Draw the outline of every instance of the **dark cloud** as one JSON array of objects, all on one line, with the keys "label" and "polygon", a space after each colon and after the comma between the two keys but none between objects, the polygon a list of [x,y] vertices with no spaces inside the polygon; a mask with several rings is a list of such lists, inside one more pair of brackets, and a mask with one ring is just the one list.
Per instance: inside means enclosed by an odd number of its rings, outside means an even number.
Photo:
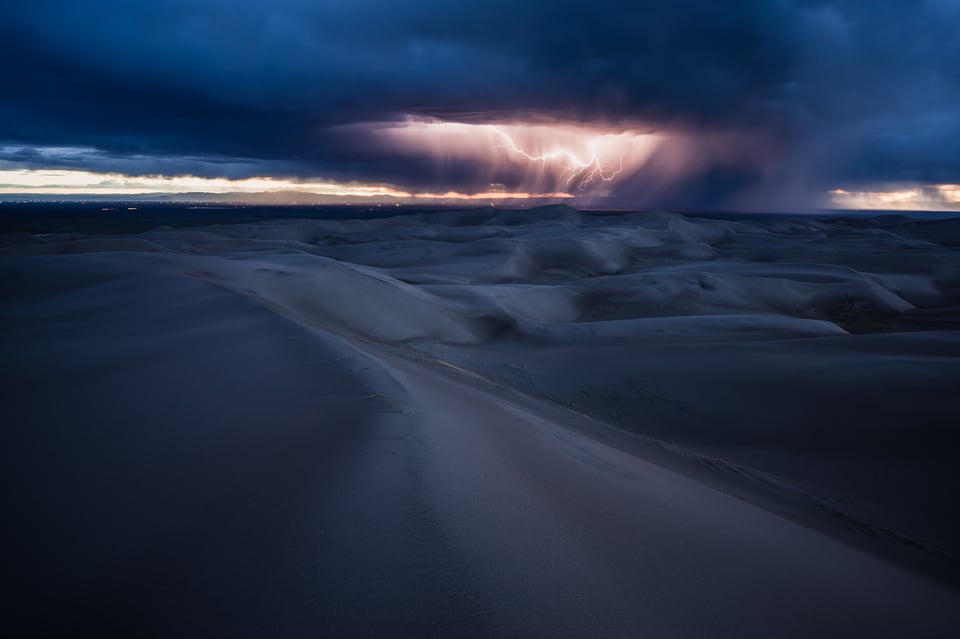
[{"label": "dark cloud", "polygon": [[960,5],[951,0],[828,2],[776,0],[729,4],[710,0],[663,2],[504,1],[457,4],[439,0],[314,2],[309,0],[147,0],[138,1],[10,0],[0,8],[3,96],[0,102],[0,140],[16,146],[44,145],[93,147],[84,166],[151,173],[172,170],[178,156],[186,156],[180,169],[229,178],[260,170],[290,176],[387,181],[418,187],[433,183],[470,188],[477,168],[467,161],[446,164],[440,173],[427,156],[398,158],[367,138],[343,135],[344,124],[397,120],[413,113],[472,123],[516,119],[629,125],[710,137],[720,135],[765,140],[764,165],[722,163],[691,172],[686,183],[658,192],[637,184],[623,184],[622,195],[651,201],[687,193],[685,204],[718,204],[786,189],[790,193],[831,187],[844,180],[862,183],[891,181],[960,182],[960,156],[955,149],[960,131]]}]

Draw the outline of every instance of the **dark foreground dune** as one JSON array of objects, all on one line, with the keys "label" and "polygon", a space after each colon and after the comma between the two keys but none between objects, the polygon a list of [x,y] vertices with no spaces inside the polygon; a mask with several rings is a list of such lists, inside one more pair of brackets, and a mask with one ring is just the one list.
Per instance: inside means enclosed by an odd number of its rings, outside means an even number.
[{"label": "dark foreground dune", "polygon": [[35,632],[132,636],[954,637],[960,630],[960,545],[955,507],[960,399],[960,220],[755,218],[715,220],[661,213],[595,216],[555,207],[525,212],[482,210],[345,221],[299,220],[119,234],[0,235],[0,369],[7,457],[12,605]]}]

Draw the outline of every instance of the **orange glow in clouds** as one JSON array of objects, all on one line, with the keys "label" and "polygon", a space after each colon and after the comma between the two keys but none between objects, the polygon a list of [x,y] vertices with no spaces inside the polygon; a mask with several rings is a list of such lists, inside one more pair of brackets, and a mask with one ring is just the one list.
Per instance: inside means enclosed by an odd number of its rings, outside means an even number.
[{"label": "orange glow in clouds", "polygon": [[427,154],[436,159],[439,165],[460,160],[476,161],[486,175],[476,176],[480,180],[500,181],[505,176],[517,177],[527,191],[543,193],[605,195],[609,193],[611,184],[619,177],[633,174],[643,166],[664,139],[663,134],[626,130],[614,131],[574,124],[475,124],[411,119],[401,123],[386,124],[376,130],[377,137],[401,152]]},{"label": "orange glow in clouds", "polygon": [[[432,158],[436,163],[436,189],[419,191],[392,184],[354,181],[300,180],[264,176],[237,180],[191,176],[133,176],[122,173],[101,173],[79,170],[31,169],[0,169],[0,196],[22,193],[56,195],[172,194],[198,192],[237,197],[242,201],[246,195],[269,193],[282,198],[283,194],[308,194],[323,202],[337,197],[337,201],[405,200],[412,201],[476,200],[480,201],[547,200],[610,195],[614,182],[636,174],[664,142],[677,139],[658,133],[573,124],[513,123],[495,124],[476,124],[409,118],[404,121],[347,125],[341,129],[356,143],[391,153],[400,163],[405,158]],[[447,185],[462,182],[464,166],[470,167],[466,186],[452,191]]]},{"label": "orange glow in clouds", "polygon": [[960,210],[960,184],[929,184],[925,185],[902,186],[897,189],[865,191],[854,191],[842,189],[834,189],[828,193],[828,206],[845,209],[955,211]]},{"label": "orange glow in clouds", "polygon": [[378,200],[506,200],[551,199],[571,197],[568,193],[534,193],[497,190],[478,193],[442,192],[412,192],[386,185],[351,182],[343,183],[328,181],[296,181],[276,178],[262,177],[234,180],[188,176],[131,176],[115,173],[99,173],[75,170],[50,170],[17,169],[13,170],[0,170],[0,195],[70,195],[85,196],[112,195],[183,194],[195,192],[224,195],[226,200],[238,196],[266,193],[278,195],[289,194],[308,194],[323,197],[342,198],[347,201]]}]

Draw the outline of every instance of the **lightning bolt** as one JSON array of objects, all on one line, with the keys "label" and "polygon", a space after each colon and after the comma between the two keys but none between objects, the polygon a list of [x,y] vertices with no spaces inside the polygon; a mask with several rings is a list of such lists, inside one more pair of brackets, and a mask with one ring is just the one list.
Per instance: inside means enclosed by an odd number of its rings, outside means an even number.
[{"label": "lightning bolt", "polygon": [[607,182],[611,181],[624,170],[623,161],[626,151],[620,154],[616,168],[609,168],[605,169],[592,143],[587,144],[591,154],[585,159],[576,153],[566,149],[535,155],[529,153],[521,148],[511,136],[498,127],[491,127],[503,143],[497,144],[493,148],[505,149],[530,161],[545,163],[553,161],[560,161],[564,163],[564,169],[561,177],[566,176],[566,182],[568,186],[579,177],[576,186],[577,190],[583,191],[597,179]]}]

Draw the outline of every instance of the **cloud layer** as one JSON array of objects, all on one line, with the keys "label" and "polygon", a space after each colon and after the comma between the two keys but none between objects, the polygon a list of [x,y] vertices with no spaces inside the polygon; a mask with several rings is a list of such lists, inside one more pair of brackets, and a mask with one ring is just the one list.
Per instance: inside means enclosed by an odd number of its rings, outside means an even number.
[{"label": "cloud layer", "polygon": [[117,171],[132,175],[179,174],[238,179],[256,176],[389,183],[408,190],[481,191],[510,178],[490,174],[488,153],[438,162],[436,148],[392,145],[377,132],[408,121],[579,127],[600,133],[644,132],[671,138],[643,166],[618,179],[610,201],[632,205],[801,207],[825,190],[891,183],[960,183],[960,37],[960,5],[952,0],[829,2],[769,0],[747,3],[703,1],[651,2],[491,1],[469,7],[438,0],[319,2],[304,0],[144,0],[134,3],[99,0],[13,0],[0,7],[0,56],[5,86],[0,104],[0,160],[5,166]]}]

